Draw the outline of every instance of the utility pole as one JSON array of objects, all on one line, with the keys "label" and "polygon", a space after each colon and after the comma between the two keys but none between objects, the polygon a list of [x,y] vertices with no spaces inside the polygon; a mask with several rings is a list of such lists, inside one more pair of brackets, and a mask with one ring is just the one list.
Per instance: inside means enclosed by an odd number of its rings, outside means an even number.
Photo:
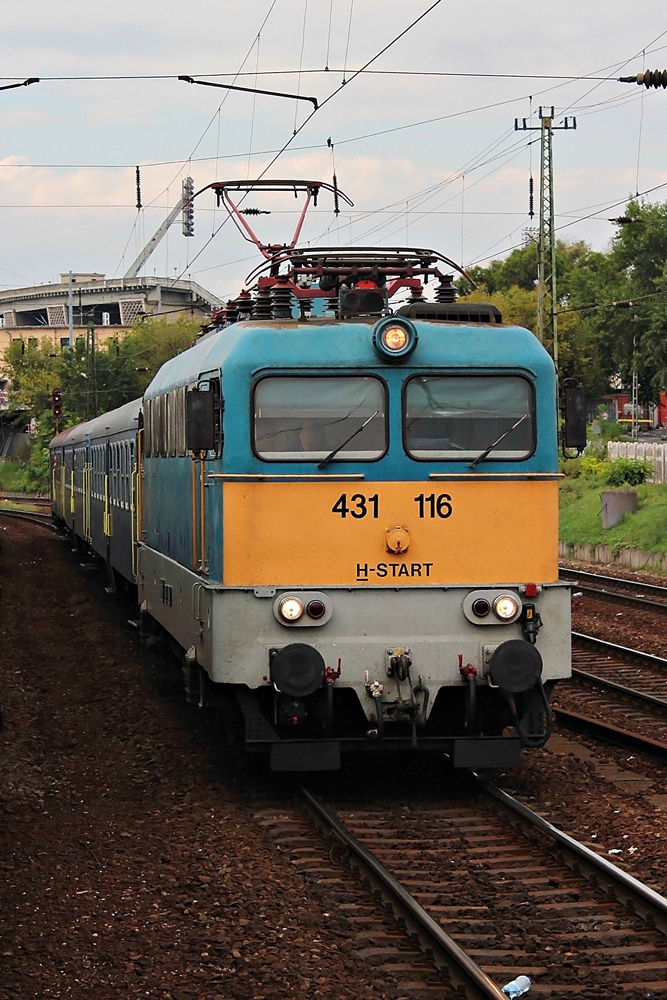
[{"label": "utility pole", "polygon": [[633,339],[633,351],[632,374],[632,391],[631,398],[632,414],[631,437],[635,443],[638,439],[638,433],[639,425],[638,421],[639,401],[639,387],[637,357],[637,337],[635,332]]},{"label": "utility pole", "polygon": [[557,287],[553,160],[552,132],[556,129],[576,129],[576,119],[565,117],[560,125],[553,125],[554,108],[547,109],[539,107],[540,126],[530,125],[526,119],[515,119],[515,130],[541,130],[540,187],[540,203],[537,278],[538,282],[537,325],[537,336],[541,343],[551,347],[554,363],[557,371],[559,362],[556,307],[557,303]]},{"label": "utility pole", "polygon": [[[648,70],[632,76],[618,78],[618,82],[642,84],[647,89],[667,89],[667,70]],[[637,354],[637,336],[636,331],[633,336],[632,388],[632,427],[631,436],[633,441],[637,441],[639,426],[638,420],[639,398],[639,384]],[[610,220],[622,225],[636,221],[623,216],[617,219]],[[637,315],[633,318],[637,321]]]},{"label": "utility pole", "polygon": [[73,276],[71,269],[69,272],[68,287],[68,343],[70,348],[72,348],[74,343],[73,332],[73,288],[72,290]]},{"label": "utility pole", "polygon": [[93,320],[89,320],[87,324],[87,334],[88,372],[86,386],[86,402],[87,420],[89,416],[89,399],[90,391],[89,387],[92,381],[93,412],[91,416],[96,417],[98,413],[96,348],[95,337],[95,328]]}]

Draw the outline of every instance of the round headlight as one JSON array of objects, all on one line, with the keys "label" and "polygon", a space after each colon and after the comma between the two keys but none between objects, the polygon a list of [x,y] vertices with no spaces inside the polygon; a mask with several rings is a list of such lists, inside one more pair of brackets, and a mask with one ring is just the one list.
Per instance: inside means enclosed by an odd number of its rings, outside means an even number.
[{"label": "round headlight", "polygon": [[502,595],[494,600],[493,605],[494,614],[501,620],[508,621],[514,618],[518,614],[519,608],[518,602],[513,596],[507,595]]},{"label": "round headlight", "polygon": [[418,338],[417,332],[412,323],[404,319],[396,319],[392,317],[380,321],[376,326],[373,333],[373,341],[376,351],[385,358],[396,360],[407,357],[415,348]]},{"label": "round headlight", "polygon": [[284,621],[293,622],[299,619],[304,614],[304,606],[301,600],[295,597],[285,597],[280,603],[279,608],[279,612]]},{"label": "round headlight", "polygon": [[395,326],[388,326],[382,331],[381,338],[382,345],[389,351],[394,352],[399,352],[404,349],[408,341],[408,335],[406,331],[403,327]]}]

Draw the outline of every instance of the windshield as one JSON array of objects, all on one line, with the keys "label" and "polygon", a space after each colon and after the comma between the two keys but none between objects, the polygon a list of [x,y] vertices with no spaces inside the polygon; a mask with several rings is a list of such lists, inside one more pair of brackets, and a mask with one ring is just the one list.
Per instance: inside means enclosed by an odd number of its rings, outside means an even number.
[{"label": "windshield", "polygon": [[449,376],[418,376],[407,382],[404,400],[405,445],[409,454],[416,459],[461,460],[475,460],[496,441],[501,439],[488,455],[488,461],[525,459],[534,450],[534,417],[533,390],[529,381],[519,376]]},{"label": "windshield", "polygon": [[254,446],[257,456],[267,461],[321,461],[329,456],[329,460],[366,461],[378,459],[385,453],[387,445],[386,394],[384,383],[377,378],[353,376],[323,377],[294,376],[290,377],[266,377],[256,384],[254,395]]}]

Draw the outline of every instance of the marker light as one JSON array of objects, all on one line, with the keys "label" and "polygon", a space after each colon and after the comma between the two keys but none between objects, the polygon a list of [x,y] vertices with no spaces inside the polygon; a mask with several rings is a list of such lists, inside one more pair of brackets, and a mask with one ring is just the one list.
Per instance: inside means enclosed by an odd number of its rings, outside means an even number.
[{"label": "marker light", "polygon": [[477,598],[472,605],[472,612],[478,617],[484,617],[489,613],[491,609],[489,601],[484,598]]},{"label": "marker light", "polygon": [[414,349],[419,338],[413,324],[406,320],[390,317],[382,320],[375,326],[373,334],[373,343],[376,350],[379,354],[388,359],[396,360],[406,358]]},{"label": "marker light", "polygon": [[316,599],[310,601],[307,606],[306,609],[308,616],[313,619],[320,619],[325,613],[326,609],[325,604],[320,600]]},{"label": "marker light", "polygon": [[494,600],[493,605],[494,614],[502,621],[510,621],[519,613],[519,606],[518,602],[513,596],[507,595],[502,595]]},{"label": "marker light", "polygon": [[280,602],[279,609],[279,613],[286,621],[291,622],[298,620],[304,614],[304,606],[301,600],[295,597],[286,597]]}]

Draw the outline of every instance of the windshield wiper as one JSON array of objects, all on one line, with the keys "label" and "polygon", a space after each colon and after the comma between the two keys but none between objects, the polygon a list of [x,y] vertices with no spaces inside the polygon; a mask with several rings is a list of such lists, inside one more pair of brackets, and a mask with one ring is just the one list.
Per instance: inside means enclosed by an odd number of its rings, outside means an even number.
[{"label": "windshield wiper", "polygon": [[508,428],[492,443],[478,456],[477,456],[469,466],[471,470],[473,469],[490,454],[493,449],[499,444],[517,427],[530,415],[526,413],[521,417],[512,425]]},{"label": "windshield wiper", "polygon": [[317,466],[318,470],[324,469],[342,448],[361,432],[372,419],[379,414],[379,410],[376,410],[373,414],[346,439],[340,444],[335,447]]}]

